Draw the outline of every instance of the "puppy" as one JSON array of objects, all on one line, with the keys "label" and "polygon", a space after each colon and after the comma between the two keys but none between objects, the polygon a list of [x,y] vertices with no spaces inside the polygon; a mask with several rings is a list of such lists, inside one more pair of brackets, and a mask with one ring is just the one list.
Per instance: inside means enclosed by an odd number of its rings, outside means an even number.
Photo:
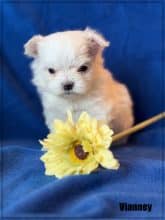
[{"label": "puppy", "polygon": [[31,66],[33,73],[32,83],[36,86],[43,106],[43,112],[46,124],[51,131],[53,127],[52,126],[54,119],[66,119],[66,110],[71,109],[75,119],[77,119],[82,111],[86,111],[92,116],[107,123],[114,131],[116,133],[120,132],[132,126],[134,120],[132,108],[132,101],[126,86],[116,81],[108,70],[104,66],[104,61],[102,55],[103,49],[109,46],[109,42],[105,40],[103,36],[90,28],[86,28],[85,30],[59,32],[44,36],[38,35],[31,38],[25,45],[25,55],[34,58]]}]

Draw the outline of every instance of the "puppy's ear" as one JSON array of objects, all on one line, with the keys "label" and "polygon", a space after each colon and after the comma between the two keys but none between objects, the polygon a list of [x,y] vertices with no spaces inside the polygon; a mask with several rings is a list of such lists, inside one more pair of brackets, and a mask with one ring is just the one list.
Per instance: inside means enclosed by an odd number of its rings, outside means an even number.
[{"label": "puppy's ear", "polygon": [[106,41],[104,37],[99,33],[92,29],[88,27],[85,30],[86,36],[88,41],[89,47],[89,51],[90,55],[96,55],[99,50],[103,50],[104,48],[109,46],[110,44],[110,42]]},{"label": "puppy's ear", "polygon": [[24,46],[24,54],[30,57],[34,57],[33,58],[37,57],[38,53],[38,44],[43,38],[43,36],[39,35],[35,35],[37,36],[33,36]]}]

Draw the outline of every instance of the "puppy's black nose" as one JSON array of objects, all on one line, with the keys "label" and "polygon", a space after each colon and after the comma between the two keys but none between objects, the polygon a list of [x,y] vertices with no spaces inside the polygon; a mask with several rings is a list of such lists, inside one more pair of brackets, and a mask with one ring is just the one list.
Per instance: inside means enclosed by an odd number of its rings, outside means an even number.
[{"label": "puppy's black nose", "polygon": [[65,84],[64,85],[63,87],[65,91],[69,91],[73,89],[74,83],[73,82],[69,82]]}]

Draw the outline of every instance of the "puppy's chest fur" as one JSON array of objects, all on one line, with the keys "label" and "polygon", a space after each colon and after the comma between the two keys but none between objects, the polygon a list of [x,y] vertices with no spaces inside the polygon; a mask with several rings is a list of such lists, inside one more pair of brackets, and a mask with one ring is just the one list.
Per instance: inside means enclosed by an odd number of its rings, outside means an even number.
[{"label": "puppy's chest fur", "polygon": [[55,96],[53,96],[49,94],[42,94],[41,96],[42,102],[44,109],[44,115],[46,119],[46,123],[50,130],[52,128],[52,124],[55,118],[56,119],[60,119],[65,120],[66,118],[66,114],[67,110],[71,110],[73,114],[75,120],[77,120],[83,110],[87,112],[92,116],[98,119],[99,120],[103,120],[108,123],[110,119],[110,117],[111,105],[107,105],[106,101],[101,97],[94,95],[89,96],[84,98],[84,99],[74,101],[69,99],[65,99]]}]

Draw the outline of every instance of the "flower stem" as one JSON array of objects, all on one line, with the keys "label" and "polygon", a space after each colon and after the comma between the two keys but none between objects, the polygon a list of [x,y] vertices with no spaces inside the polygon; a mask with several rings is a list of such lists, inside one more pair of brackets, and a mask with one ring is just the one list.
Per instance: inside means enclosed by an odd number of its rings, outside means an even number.
[{"label": "flower stem", "polygon": [[112,138],[112,142],[118,141],[119,140],[125,137],[138,131],[156,122],[161,119],[165,118],[165,112],[163,112],[159,114],[144,121],[130,128],[119,133],[114,135]]}]

